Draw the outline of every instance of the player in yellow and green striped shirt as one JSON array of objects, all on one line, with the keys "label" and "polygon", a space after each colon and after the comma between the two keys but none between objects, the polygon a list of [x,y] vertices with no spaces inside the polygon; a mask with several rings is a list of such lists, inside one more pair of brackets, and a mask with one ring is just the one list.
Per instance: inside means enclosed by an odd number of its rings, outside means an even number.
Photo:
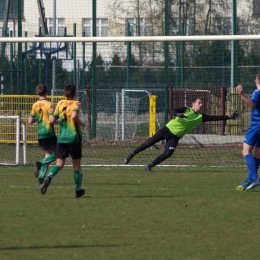
[{"label": "player in yellow and green striped shirt", "polygon": [[82,150],[82,143],[81,145],[82,138],[81,131],[81,127],[85,127],[85,123],[80,120],[80,115],[81,103],[75,99],[76,95],[76,87],[72,84],[67,84],[64,89],[64,95],[67,99],[59,101],[55,109],[54,113],[50,115],[50,121],[54,123],[55,121],[59,120],[59,131],[57,149],[57,156],[56,165],[51,168],[41,188],[41,193],[44,195],[46,192],[49,185],[54,177],[63,167],[65,163],[66,159],[70,154],[74,170],[75,193],[75,197],[79,198],[85,194],[85,190],[81,188],[82,178],[81,164]]},{"label": "player in yellow and green striped shirt", "polygon": [[39,84],[36,88],[36,92],[39,96],[39,100],[33,104],[32,108],[28,122],[30,124],[37,123],[38,131],[38,142],[40,149],[45,152],[45,157],[43,160],[35,162],[35,170],[34,174],[37,179],[38,176],[38,184],[42,184],[49,165],[52,161],[56,160],[56,156],[55,151],[56,153],[57,138],[55,134],[53,125],[49,119],[49,114],[53,112],[53,108],[51,102],[47,100],[47,84]]}]

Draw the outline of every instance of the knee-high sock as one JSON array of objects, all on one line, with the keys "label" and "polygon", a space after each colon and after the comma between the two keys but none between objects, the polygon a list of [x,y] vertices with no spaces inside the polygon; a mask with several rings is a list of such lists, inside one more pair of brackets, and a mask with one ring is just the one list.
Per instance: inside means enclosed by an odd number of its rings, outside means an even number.
[{"label": "knee-high sock", "polygon": [[39,162],[43,165],[44,165],[48,164],[56,160],[56,154],[50,154],[50,155]]},{"label": "knee-high sock", "polygon": [[[256,164],[256,171],[258,171],[260,164],[260,158],[256,158],[254,157]],[[249,181],[251,180],[251,176],[249,171],[248,174],[248,176],[246,180]]]},{"label": "knee-high sock", "polygon": [[44,165],[42,165],[40,169],[39,177],[37,178],[41,178],[44,179],[48,169],[48,164]]},{"label": "knee-high sock", "polygon": [[76,191],[80,190],[81,189],[82,177],[82,171],[80,170],[78,171],[74,171],[74,179]]},{"label": "knee-high sock", "polygon": [[256,168],[257,170],[257,165],[255,159],[252,155],[253,154],[247,154],[244,158],[246,162],[247,166],[249,170],[249,172],[246,180],[248,181],[253,180],[253,181],[257,180],[258,176],[257,172]]},{"label": "knee-high sock", "polygon": [[[256,171],[258,171],[260,165],[260,158],[254,158],[256,163]],[[258,172],[257,173],[257,179],[258,177]]]},{"label": "knee-high sock", "polygon": [[54,178],[59,171],[60,169],[60,167],[56,165],[52,166],[49,172],[48,177],[53,178]]}]

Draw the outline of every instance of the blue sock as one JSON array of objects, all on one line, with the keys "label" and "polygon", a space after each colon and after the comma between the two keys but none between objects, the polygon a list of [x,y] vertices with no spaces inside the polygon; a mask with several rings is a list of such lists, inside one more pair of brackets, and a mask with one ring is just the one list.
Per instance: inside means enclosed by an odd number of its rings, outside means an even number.
[{"label": "blue sock", "polygon": [[[260,158],[254,158],[256,163],[256,171],[258,171],[260,164]],[[257,175],[258,176],[258,172]],[[258,177],[256,178],[258,179]]]},{"label": "blue sock", "polygon": [[257,164],[254,157],[253,158],[252,154],[247,154],[244,158],[246,162],[247,166],[249,170],[249,171],[246,181],[254,180],[252,181],[254,181],[258,179],[257,168]]}]

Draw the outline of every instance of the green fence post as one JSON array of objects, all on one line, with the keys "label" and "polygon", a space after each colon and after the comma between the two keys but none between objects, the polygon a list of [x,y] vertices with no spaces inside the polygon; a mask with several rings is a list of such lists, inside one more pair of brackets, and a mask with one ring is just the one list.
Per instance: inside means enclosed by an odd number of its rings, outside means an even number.
[{"label": "green fence post", "polygon": [[[169,42],[165,42],[164,45],[164,87],[164,123],[166,124],[168,120],[168,77],[169,59]],[[165,0],[165,19],[164,23],[165,29],[165,33],[164,31],[165,36],[169,36],[169,7],[168,0]]]},{"label": "green fence post", "polygon": [[[130,65],[131,67],[131,42],[127,42],[127,84],[126,89],[129,89],[130,88],[131,76]],[[129,21],[128,23],[127,21],[127,36],[131,36],[130,25]]]},{"label": "green fence post", "polygon": [[[76,60],[77,62],[76,55],[76,44],[78,43],[74,42],[73,45],[73,65],[74,69],[73,80],[75,87],[77,84],[77,71]],[[73,36],[76,37],[76,23],[74,23],[73,26]]]},{"label": "green fence post", "polygon": [[[96,103],[96,48],[96,42],[93,42],[92,51],[92,103],[91,101],[92,107],[92,138],[96,138],[96,122],[97,118]],[[96,37],[96,0],[93,0],[92,3],[92,31],[93,37]]]},{"label": "green fence post", "polygon": [[[20,41],[18,44],[17,67],[18,67],[17,84],[17,94],[21,94],[22,86],[22,75],[23,77],[22,68],[22,44]],[[22,0],[18,0],[18,37],[22,37]]]}]

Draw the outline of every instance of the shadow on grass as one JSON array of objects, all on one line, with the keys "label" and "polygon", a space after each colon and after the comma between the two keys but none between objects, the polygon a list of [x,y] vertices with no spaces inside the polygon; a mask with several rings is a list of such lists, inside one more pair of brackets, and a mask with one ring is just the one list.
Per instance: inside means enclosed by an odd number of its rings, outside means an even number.
[{"label": "shadow on grass", "polygon": [[127,185],[125,186],[130,185],[140,185],[140,183],[110,183],[106,182],[108,183],[88,183],[88,185]]},{"label": "shadow on grass", "polygon": [[82,199],[94,199],[109,198],[120,198],[118,199],[123,198],[175,198],[175,196],[161,196],[145,195],[138,195],[134,196],[106,196],[102,197],[100,196],[96,197],[92,196],[86,196],[80,198]]},{"label": "shadow on grass", "polygon": [[25,250],[32,249],[30,250],[41,249],[59,249],[63,248],[64,249],[81,248],[105,248],[116,247],[133,246],[129,244],[123,245],[115,244],[111,244],[109,245],[65,245],[47,246],[38,246],[20,247],[0,247],[0,251],[11,250]]}]

